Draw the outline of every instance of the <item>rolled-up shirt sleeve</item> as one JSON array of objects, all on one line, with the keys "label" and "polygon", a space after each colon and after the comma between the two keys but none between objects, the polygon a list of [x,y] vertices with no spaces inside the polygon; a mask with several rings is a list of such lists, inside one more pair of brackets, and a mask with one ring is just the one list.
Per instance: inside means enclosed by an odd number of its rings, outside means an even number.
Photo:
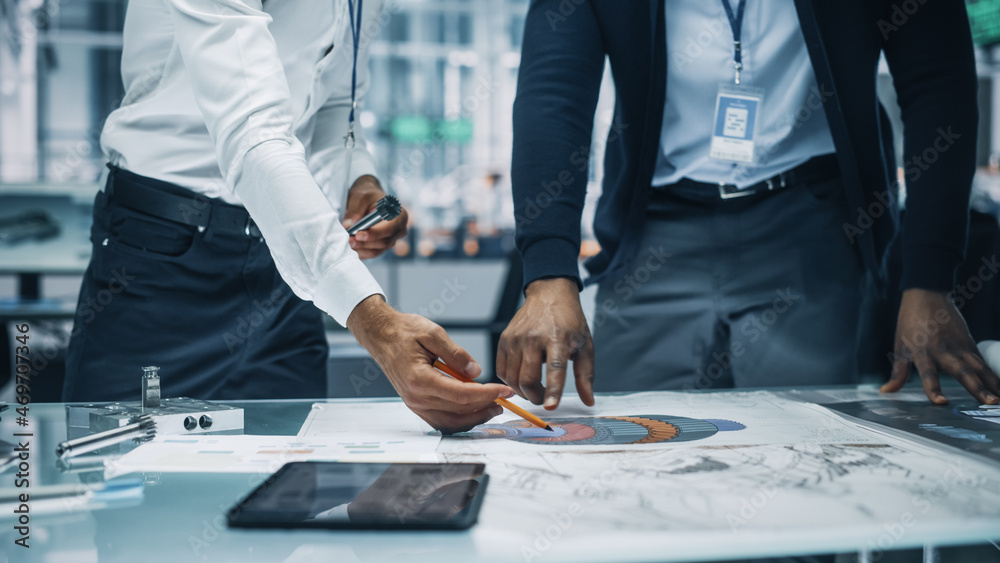
[{"label": "rolled-up shirt sleeve", "polygon": [[288,85],[276,46],[268,28],[270,17],[262,12],[259,0],[167,0],[175,25],[176,42],[206,124],[215,145],[220,168],[228,186],[234,190],[265,237],[280,274],[299,298],[312,301],[343,326],[354,307],[368,296],[384,293],[349,245],[349,237],[341,225],[338,211],[326,198],[306,163],[304,148],[292,133],[293,118]]}]

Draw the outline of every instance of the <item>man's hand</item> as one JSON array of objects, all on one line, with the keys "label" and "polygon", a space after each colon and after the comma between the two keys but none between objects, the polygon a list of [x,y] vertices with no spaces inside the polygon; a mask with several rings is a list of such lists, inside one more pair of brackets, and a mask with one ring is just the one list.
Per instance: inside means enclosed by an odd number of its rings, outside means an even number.
[{"label": "man's hand", "polygon": [[[383,221],[373,227],[358,233],[350,239],[350,246],[357,252],[361,259],[367,259],[377,257],[394,246],[395,242],[406,234],[408,217],[405,207],[398,217],[391,221]],[[342,224],[347,229],[377,207],[376,203],[386,195],[375,178],[369,175],[359,177],[351,188],[348,194],[347,206]]]},{"label": "man's hand", "polygon": [[481,368],[466,351],[451,341],[443,329],[429,320],[417,315],[399,313],[386,304],[380,295],[368,297],[354,308],[347,321],[347,326],[361,345],[373,356],[407,406],[430,425],[446,434],[467,430],[500,414],[504,410],[493,400],[514,396],[510,388],[497,384],[464,383],[441,373],[431,366],[439,356],[448,366],[473,379],[481,374]]},{"label": "man's hand", "polygon": [[949,401],[940,391],[939,372],[951,373],[981,404],[997,404],[1000,400],[1000,379],[987,365],[978,350],[959,311],[944,293],[918,289],[910,289],[903,292],[896,332],[893,368],[890,380],[881,388],[881,392],[894,392],[901,388],[908,378],[912,365],[916,367],[928,397],[934,404],[945,404]]},{"label": "man's hand", "polygon": [[[590,333],[580,302],[576,281],[565,278],[535,280],[526,289],[526,300],[501,336],[497,353],[497,375],[519,395],[536,404],[543,404],[547,410],[557,408],[562,392],[569,360],[573,360],[573,369],[579,396],[586,405],[593,406],[594,350]],[[546,388],[541,386],[541,366],[546,363]]]}]

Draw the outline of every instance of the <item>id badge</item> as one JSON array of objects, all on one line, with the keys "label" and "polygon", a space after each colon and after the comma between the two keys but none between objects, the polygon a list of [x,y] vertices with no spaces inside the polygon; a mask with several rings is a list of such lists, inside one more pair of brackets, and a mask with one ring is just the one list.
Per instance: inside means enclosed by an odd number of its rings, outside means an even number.
[{"label": "id badge", "polygon": [[728,161],[743,162],[750,162],[754,161],[755,131],[758,119],[758,114],[763,98],[764,90],[731,84],[721,84],[718,91],[710,153],[711,158]]}]

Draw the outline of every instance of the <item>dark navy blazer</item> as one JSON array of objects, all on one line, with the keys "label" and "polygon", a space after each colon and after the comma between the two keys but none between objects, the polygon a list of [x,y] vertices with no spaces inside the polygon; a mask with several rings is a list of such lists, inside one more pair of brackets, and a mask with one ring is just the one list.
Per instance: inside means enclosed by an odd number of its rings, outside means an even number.
[{"label": "dark navy blazer", "polygon": [[[948,291],[953,287],[956,267],[963,260],[968,222],[968,201],[974,169],[977,126],[976,71],[968,21],[963,0],[794,0],[820,91],[828,93],[824,107],[833,136],[850,211],[844,234],[858,248],[866,268],[884,283],[884,257],[897,229],[895,166],[889,121],[875,94],[879,53],[885,51],[902,113],[907,194],[902,286]],[[564,276],[579,280],[577,263],[594,115],[606,56],[610,63],[616,91],[615,115],[606,146],[603,191],[595,217],[595,232],[602,251],[586,263],[593,282],[620,274],[628,265],[642,232],[657,155],[665,96],[669,96],[664,21],[664,0],[532,0],[527,14],[513,121],[512,183],[517,221],[516,240],[525,265],[525,285],[539,278]]]}]

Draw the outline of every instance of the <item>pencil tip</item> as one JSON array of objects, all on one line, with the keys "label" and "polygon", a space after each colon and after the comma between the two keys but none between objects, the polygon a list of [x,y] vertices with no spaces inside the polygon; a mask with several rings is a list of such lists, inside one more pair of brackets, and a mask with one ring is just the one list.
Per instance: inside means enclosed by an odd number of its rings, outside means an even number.
[{"label": "pencil tip", "polygon": [[545,429],[551,432],[554,432],[550,425],[546,425]]}]

